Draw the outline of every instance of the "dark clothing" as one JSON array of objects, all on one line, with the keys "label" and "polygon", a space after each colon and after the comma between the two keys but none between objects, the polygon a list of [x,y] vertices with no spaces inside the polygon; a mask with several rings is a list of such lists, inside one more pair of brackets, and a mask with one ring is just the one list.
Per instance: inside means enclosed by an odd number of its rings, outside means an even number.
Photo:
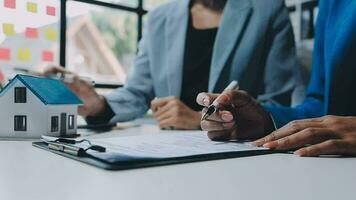
[{"label": "dark clothing", "polygon": [[206,29],[194,29],[192,22],[192,17],[190,17],[188,25],[187,33],[186,38],[184,58],[183,75],[181,98],[182,102],[195,111],[199,111],[203,108],[196,103],[196,98],[199,93],[208,91],[210,69],[213,51],[214,44],[218,28]]},{"label": "dark clothing", "polygon": [[[105,105],[106,103],[105,109],[101,114],[100,116],[89,116],[85,118],[86,121],[88,125],[94,126],[107,125],[110,121],[111,118],[115,116],[115,114],[111,108],[108,104],[106,98],[105,101]],[[100,128],[99,126],[98,128]]]}]

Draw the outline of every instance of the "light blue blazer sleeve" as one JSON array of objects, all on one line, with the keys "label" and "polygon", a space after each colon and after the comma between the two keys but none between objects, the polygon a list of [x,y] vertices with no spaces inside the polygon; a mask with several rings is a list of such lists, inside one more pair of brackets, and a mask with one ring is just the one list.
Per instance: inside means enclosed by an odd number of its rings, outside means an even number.
[{"label": "light blue blazer sleeve", "polygon": [[[303,81],[302,83],[302,77],[301,68],[298,64],[296,54],[293,30],[291,23],[289,19],[289,14],[287,9],[282,2],[280,3],[276,3],[277,7],[275,11],[272,23],[270,26],[269,40],[268,50],[266,55],[264,79],[264,93],[258,96],[257,99],[261,101],[279,105],[279,102],[285,102],[284,105],[299,103],[297,99],[293,99],[292,94],[293,90],[297,91],[298,90],[304,92],[305,86]],[[294,94],[299,96],[303,96],[303,94]]]},{"label": "light blue blazer sleeve", "polygon": [[[147,49],[147,44],[146,37],[145,35],[141,41],[140,41],[138,49],[139,49],[138,53],[135,59],[133,71],[129,75],[127,82],[123,88],[116,89],[116,90],[105,97],[109,105],[116,115],[111,119],[111,122],[115,122],[132,120],[145,114],[149,108],[150,102],[154,98],[153,85],[151,74],[150,70],[149,53]],[[148,34],[147,30],[144,34]]]}]

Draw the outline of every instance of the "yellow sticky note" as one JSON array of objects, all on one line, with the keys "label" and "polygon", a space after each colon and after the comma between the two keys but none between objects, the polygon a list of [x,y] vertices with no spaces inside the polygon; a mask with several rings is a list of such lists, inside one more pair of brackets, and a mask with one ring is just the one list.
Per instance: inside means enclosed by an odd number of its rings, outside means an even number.
[{"label": "yellow sticky note", "polygon": [[48,40],[52,41],[56,41],[57,39],[57,34],[56,30],[53,29],[53,28],[49,28],[45,30],[45,38]]},{"label": "yellow sticky note", "polygon": [[3,33],[7,36],[12,36],[16,34],[14,27],[14,24],[8,24],[4,23],[2,27],[3,29]]},{"label": "yellow sticky note", "polygon": [[31,53],[30,49],[26,48],[21,48],[19,49],[18,50],[18,59],[19,61],[30,62],[31,58]]},{"label": "yellow sticky note", "polygon": [[37,4],[32,2],[27,2],[27,10],[28,12],[37,13]]}]

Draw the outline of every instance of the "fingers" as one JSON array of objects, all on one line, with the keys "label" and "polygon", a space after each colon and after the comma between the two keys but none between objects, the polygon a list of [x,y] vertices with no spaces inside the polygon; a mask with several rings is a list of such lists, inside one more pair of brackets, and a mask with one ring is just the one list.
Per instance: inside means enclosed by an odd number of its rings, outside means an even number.
[{"label": "fingers", "polygon": [[232,138],[232,133],[228,131],[209,131],[208,134],[207,134],[210,139],[214,141],[227,141],[235,138]]},{"label": "fingers", "polygon": [[230,91],[225,91],[217,100],[220,105],[224,106],[228,106],[233,105],[236,107],[242,107],[252,102],[253,98],[248,95],[245,91],[239,90],[228,90]]},{"label": "fingers", "polygon": [[77,94],[87,93],[88,91],[93,90],[94,90],[93,86],[88,84],[86,81],[81,80],[78,76],[74,76],[72,82],[65,82],[65,83],[71,90]]},{"label": "fingers", "polygon": [[48,76],[59,73],[64,74],[66,74],[66,76],[63,80],[63,81],[73,92],[77,93],[86,92],[93,89],[93,85],[87,81],[82,79],[77,75],[69,71],[68,71],[61,67],[53,66],[44,71],[43,75],[46,76]]},{"label": "fingers", "polygon": [[249,96],[245,91],[239,90],[238,91],[234,90],[224,91],[219,97],[219,94],[200,93],[197,97],[197,102],[198,104],[206,107],[210,105],[216,98],[218,98],[217,100],[219,104],[227,106],[233,104],[238,107],[243,106],[251,102],[253,98]]},{"label": "fingers", "polygon": [[196,101],[199,105],[207,107],[218,97],[218,94],[203,93],[199,93],[201,94],[198,94]]},{"label": "fingers", "polygon": [[317,144],[307,147],[300,149],[294,153],[300,156],[309,156],[330,155],[356,155],[356,143],[355,141],[351,141],[336,139],[338,140],[330,140]]},{"label": "fingers", "polygon": [[189,127],[188,123],[182,117],[171,115],[166,115],[168,116],[160,121],[159,122],[159,127],[162,129],[168,128],[185,129],[194,129],[194,130],[198,129],[198,126],[199,124],[193,128],[191,127]]},{"label": "fingers", "polygon": [[81,87],[85,87],[85,89],[91,88],[89,89],[93,88],[93,85],[82,79],[78,76],[77,75],[73,75],[72,80],[71,82],[67,82],[65,83],[71,84],[71,83],[75,85],[80,85]]},{"label": "fingers", "polygon": [[212,121],[206,120],[205,120],[201,122],[201,126],[202,130],[207,131],[223,131],[231,129],[234,127],[235,123],[234,121],[230,122],[223,123],[219,122]]},{"label": "fingers", "polygon": [[201,114],[202,113],[191,110],[192,113],[188,113],[183,111],[178,111],[178,107],[174,107],[176,108],[171,109],[160,116],[157,119],[161,128],[174,127],[174,128],[190,130],[195,130],[200,129],[200,124]]},{"label": "fingers", "polygon": [[166,113],[175,108],[177,108],[172,104],[175,104],[171,101],[166,101],[168,102],[164,102],[166,103],[162,105],[164,106],[159,106],[155,105],[151,106],[152,112],[153,110],[153,115],[155,118],[159,118],[162,115]]},{"label": "fingers", "polygon": [[212,121],[224,123],[232,122],[234,119],[234,118],[232,113],[228,111],[222,110],[223,111],[218,111],[214,113],[207,118],[208,121]]},{"label": "fingers", "polygon": [[154,114],[154,118],[158,121],[160,122],[161,121],[168,118],[172,117],[177,116],[175,112],[175,109],[177,108],[173,108],[169,106],[168,105],[170,104],[165,104],[167,105],[162,108],[161,108]]},{"label": "fingers", "polygon": [[257,146],[262,146],[267,143],[270,142],[277,140],[290,135],[294,134],[307,128],[323,128],[323,124],[317,119],[308,119],[310,120],[305,120],[293,121],[289,123],[283,127],[273,132],[269,135],[254,142],[253,144]]},{"label": "fingers", "polygon": [[161,129],[173,127],[178,128],[180,127],[177,127],[177,119],[172,117],[167,117],[169,118],[163,119],[163,120],[159,122],[159,126]]},{"label": "fingers", "polygon": [[224,92],[226,93],[223,93],[219,96],[217,97],[216,102],[217,102],[221,105],[229,105],[233,104],[232,99],[232,95],[229,94],[229,92]]},{"label": "fingers", "polygon": [[172,109],[171,107],[167,106],[168,105],[170,104],[167,104],[166,106],[159,108],[156,112],[153,112],[153,117],[159,121],[160,121],[168,117],[171,114],[169,114]]},{"label": "fingers", "polygon": [[58,66],[51,66],[47,68],[46,68],[43,73],[44,76],[48,76],[52,74],[62,73],[63,74],[73,74],[70,71],[66,70],[62,67]]},{"label": "fingers", "polygon": [[[254,102],[253,98],[248,95],[245,91],[239,90],[227,90],[229,91],[224,91],[222,94],[213,96],[205,93],[201,93],[201,94],[202,95],[197,97],[197,101],[200,105],[207,106],[209,106],[216,98],[216,102],[219,104],[220,108],[229,108],[233,107],[237,108],[246,106],[252,102]],[[209,99],[209,104],[202,102],[204,101],[208,102]]]},{"label": "fingers", "polygon": [[159,123],[160,128],[168,128],[172,127],[179,128],[185,128],[181,124],[182,119],[179,115],[181,107],[180,106],[180,102],[177,98],[172,96],[173,97],[167,97],[153,100],[151,103],[151,108],[153,112],[154,117]]},{"label": "fingers", "polygon": [[180,106],[180,100],[179,100],[175,97],[169,97],[165,98],[157,99],[151,102],[151,108],[153,112],[153,116],[160,122],[163,120],[164,120],[171,117],[178,117],[179,111],[180,113],[179,109],[183,109]]},{"label": "fingers", "polygon": [[275,141],[269,142],[263,145],[265,147],[273,149],[285,150],[286,149],[298,148],[309,144],[314,144],[322,142],[329,139],[336,139],[336,137],[334,133],[328,129],[324,128],[307,128],[295,134],[288,136],[282,138]]},{"label": "fingers", "polygon": [[151,100],[151,109],[153,112],[157,112],[160,108],[164,106],[169,102],[176,99],[176,97],[172,97],[173,96],[169,97],[159,98],[153,100],[152,102]]},{"label": "fingers", "polygon": [[209,131],[216,131],[227,130],[233,128],[235,124],[234,118],[232,114],[228,111],[219,111],[209,116],[209,118],[208,119],[201,121],[201,126],[202,130]]}]

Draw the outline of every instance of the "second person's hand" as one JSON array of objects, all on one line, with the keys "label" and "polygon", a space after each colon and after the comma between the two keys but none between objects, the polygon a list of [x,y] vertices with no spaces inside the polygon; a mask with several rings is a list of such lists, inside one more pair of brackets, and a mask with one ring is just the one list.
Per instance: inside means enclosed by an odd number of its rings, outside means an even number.
[{"label": "second person's hand", "polygon": [[82,100],[84,104],[78,108],[78,114],[84,116],[84,117],[89,116],[98,116],[104,111],[106,106],[106,102],[104,98],[102,96],[98,95],[94,88],[91,84],[84,80],[80,79],[81,78],[77,75],[61,67],[55,66],[49,68],[45,70],[43,74],[44,76],[48,76],[52,74],[59,74],[57,73],[65,74],[69,74],[73,75],[73,78],[71,82],[64,82],[69,89],[73,92]]},{"label": "second person's hand", "polygon": [[42,75],[41,73],[42,76],[49,77],[53,75],[61,74],[64,75],[68,74],[72,75],[76,75],[74,73],[60,66],[51,66],[47,68],[46,68],[43,73]]},{"label": "second person's hand", "polygon": [[184,129],[193,130],[200,129],[200,124],[201,112],[197,112],[193,110],[187,106],[181,101],[175,97],[166,97],[164,98],[156,99],[151,102],[151,109],[153,113],[154,118],[158,120],[160,128],[171,128]]},{"label": "second person's hand", "polygon": [[293,121],[281,128],[275,131],[269,135],[254,142],[255,146],[264,146],[272,149],[283,150],[299,148],[300,149],[294,153],[301,156],[337,155],[356,155],[356,117],[325,116],[318,118]]}]

